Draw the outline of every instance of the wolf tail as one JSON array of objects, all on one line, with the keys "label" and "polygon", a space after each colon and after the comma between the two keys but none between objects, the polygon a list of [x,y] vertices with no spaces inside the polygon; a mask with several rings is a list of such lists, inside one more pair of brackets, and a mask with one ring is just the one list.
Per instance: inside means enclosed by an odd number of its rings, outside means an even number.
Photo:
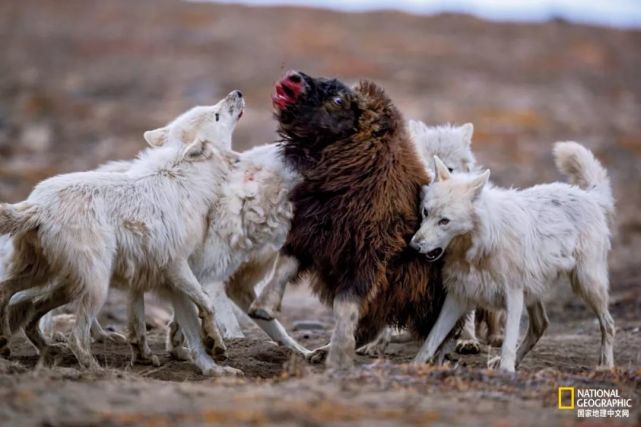
[{"label": "wolf tail", "polygon": [[0,204],[0,234],[13,234],[32,230],[38,226],[38,222],[36,208],[32,205],[26,202],[22,202],[17,204],[7,204],[9,203]]},{"label": "wolf tail", "polygon": [[575,185],[589,192],[595,196],[599,204],[604,210],[611,222],[612,217],[614,214],[614,198],[612,192],[610,180],[606,170],[594,156],[592,152],[583,146],[575,142],[557,142],[554,147],[554,156],[556,165],[560,172],[567,176],[571,184]]}]

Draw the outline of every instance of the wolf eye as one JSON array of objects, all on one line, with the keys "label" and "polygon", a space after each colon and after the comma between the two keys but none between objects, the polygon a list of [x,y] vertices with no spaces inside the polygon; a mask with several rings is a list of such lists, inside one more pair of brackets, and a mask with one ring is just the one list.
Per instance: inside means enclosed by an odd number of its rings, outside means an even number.
[{"label": "wolf eye", "polygon": [[451,174],[453,172],[453,168],[449,167],[448,166],[448,170]]},{"label": "wolf eye", "polygon": [[442,226],[448,225],[447,224],[451,221],[448,218],[443,218],[437,223]]},{"label": "wolf eye", "polygon": [[345,103],[344,102],[343,98],[339,97],[334,97],[333,100],[334,104],[339,105],[337,106],[341,106]]},{"label": "wolf eye", "polygon": [[429,212],[428,212],[427,208],[424,207],[422,210],[422,213],[424,218],[428,217]]},{"label": "wolf eye", "polygon": [[216,122],[218,122],[220,118],[220,117],[219,113],[216,113],[215,116]]}]

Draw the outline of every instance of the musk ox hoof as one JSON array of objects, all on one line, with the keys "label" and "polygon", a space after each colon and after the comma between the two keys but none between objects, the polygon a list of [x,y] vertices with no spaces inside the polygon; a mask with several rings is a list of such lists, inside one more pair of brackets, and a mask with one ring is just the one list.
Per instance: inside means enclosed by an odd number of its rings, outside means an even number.
[{"label": "musk ox hoof", "polygon": [[460,354],[479,354],[481,350],[479,342],[475,340],[459,340],[456,345],[455,351]]}]

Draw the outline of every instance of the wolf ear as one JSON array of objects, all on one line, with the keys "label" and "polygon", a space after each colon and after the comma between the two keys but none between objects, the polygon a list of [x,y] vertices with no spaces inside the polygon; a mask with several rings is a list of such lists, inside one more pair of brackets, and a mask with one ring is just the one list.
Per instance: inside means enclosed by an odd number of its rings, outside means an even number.
[{"label": "wolf ear", "polygon": [[210,143],[206,140],[198,139],[187,147],[183,152],[183,159],[192,162],[204,160],[211,158],[213,154],[213,151]]},{"label": "wolf ear", "polygon": [[447,166],[443,163],[439,157],[435,155],[434,157],[434,161],[436,176],[435,182],[438,182],[443,181],[448,179],[452,176],[451,175]]},{"label": "wolf ear", "polygon": [[468,188],[472,196],[472,199],[475,200],[479,197],[483,189],[489,180],[490,174],[490,170],[488,169],[480,175],[476,177],[468,184]]},{"label": "wolf ear", "polygon": [[155,147],[163,146],[167,142],[169,133],[169,127],[160,128],[144,132],[143,136],[146,141],[150,146]]},{"label": "wolf ear", "polygon": [[472,138],[474,130],[474,125],[471,123],[467,123],[463,125],[462,124],[461,129],[463,133],[463,138],[465,142],[470,146],[472,142]]}]

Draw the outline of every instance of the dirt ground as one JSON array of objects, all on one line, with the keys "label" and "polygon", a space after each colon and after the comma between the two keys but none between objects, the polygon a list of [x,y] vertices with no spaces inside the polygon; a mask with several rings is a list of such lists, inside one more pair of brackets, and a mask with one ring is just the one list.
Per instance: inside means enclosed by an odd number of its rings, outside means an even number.
[{"label": "dirt ground", "polygon": [[[130,350],[126,345],[96,344],[93,350],[105,368],[105,372],[91,373],[79,371],[71,354],[66,355],[59,367],[35,369],[36,355],[25,339],[18,339],[12,347],[14,354],[12,361],[0,361],[0,424],[25,426],[34,425],[146,425],[155,426],[184,425],[357,425],[362,426],[485,425],[492,426],[533,425],[575,425],[578,420],[574,412],[557,410],[557,386],[618,388],[623,395],[634,399],[634,411],[628,420],[609,420],[603,425],[638,425],[641,421],[638,404],[641,393],[640,353],[641,337],[638,320],[614,311],[617,320],[616,357],[617,371],[610,373],[594,371],[599,341],[598,327],[592,316],[581,307],[565,306],[572,316],[562,315],[552,304],[550,329],[514,375],[485,369],[489,356],[498,354],[498,349],[484,347],[480,355],[458,355],[445,367],[428,366],[416,367],[408,364],[418,349],[419,343],[392,344],[382,359],[358,356],[358,367],[348,372],[323,372],[322,366],[308,365],[272,343],[248,321],[243,322],[248,338],[230,340],[228,365],[245,371],[245,378],[204,379],[189,362],[172,361],[164,350],[164,332],[156,330],[151,332],[152,350],[161,356],[161,367],[130,365]],[[322,329],[293,331],[293,335],[307,347],[314,348],[328,341],[331,327],[331,313],[316,302],[305,288],[290,291],[283,308],[285,322],[291,331],[297,320],[313,319]]]},{"label": "dirt ground", "polygon": [[[559,21],[542,24],[495,24],[460,15],[419,17],[395,13],[344,14],[295,8],[251,8],[161,0],[8,0],[0,5],[0,201],[21,201],[39,180],[57,173],[88,169],[109,160],[127,159],[143,148],[142,131],[157,127],[192,105],[214,102],[232,89],[242,89],[249,104],[233,143],[238,150],[275,139],[269,99],[273,82],[286,68],[297,68],[315,75],[333,75],[351,81],[369,77],[383,85],[406,116],[432,123],[475,123],[474,149],[480,163],[491,168],[493,180],[501,185],[525,186],[560,178],[551,161],[551,142],[575,138],[590,147],[609,169],[618,203],[611,260],[611,309],[617,325],[615,373],[594,372],[600,337],[594,317],[566,290],[552,293],[548,305],[551,327],[514,376],[485,370],[486,362],[498,350],[484,348],[480,355],[458,357],[449,367],[408,366],[419,344],[393,344],[381,360],[359,356],[357,367],[348,373],[324,372],[321,366],[309,366],[275,345],[246,318],[243,323],[247,338],[230,341],[228,365],[244,370],[245,378],[203,379],[190,363],[171,361],[164,351],[162,321],[149,317],[152,349],[161,356],[162,366],[129,365],[130,351],[125,345],[95,345],[93,350],[106,370],[97,374],[79,371],[70,353],[56,369],[35,369],[36,353],[21,337],[12,342],[13,358],[0,361],[0,425],[32,426],[143,425],[331,425],[342,426],[455,425],[537,426],[581,424],[574,411],[557,410],[557,386],[617,388],[634,402],[631,418],[583,421],[583,425],[641,425],[641,196],[639,189],[641,170],[641,32],[573,25]],[[281,318],[294,336],[310,349],[327,342],[332,326],[331,313],[303,286],[288,293]],[[124,329],[123,296],[114,292],[102,314],[102,323]],[[298,330],[302,320],[318,323],[318,329]],[[150,303],[161,314],[162,305]]]}]

